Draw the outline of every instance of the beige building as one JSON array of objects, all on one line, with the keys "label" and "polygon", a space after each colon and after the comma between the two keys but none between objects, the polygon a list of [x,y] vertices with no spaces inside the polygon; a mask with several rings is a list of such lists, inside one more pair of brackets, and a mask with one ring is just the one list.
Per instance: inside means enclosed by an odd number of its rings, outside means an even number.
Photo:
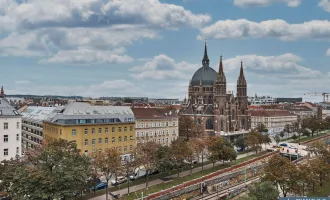
[{"label": "beige building", "polygon": [[135,123],[136,141],[138,143],[143,143],[149,141],[153,141],[159,144],[164,145],[168,145],[174,140],[178,137],[178,133],[179,129],[178,130],[179,116],[175,112],[164,109],[152,108],[132,108],[135,116],[136,124]]},{"label": "beige building", "polygon": [[253,128],[257,128],[258,124],[263,123],[267,128],[269,133],[277,133],[281,131],[282,131],[286,124],[292,124],[292,123],[297,121],[298,116],[294,114],[284,110],[249,110],[249,114],[251,115],[251,127]]}]

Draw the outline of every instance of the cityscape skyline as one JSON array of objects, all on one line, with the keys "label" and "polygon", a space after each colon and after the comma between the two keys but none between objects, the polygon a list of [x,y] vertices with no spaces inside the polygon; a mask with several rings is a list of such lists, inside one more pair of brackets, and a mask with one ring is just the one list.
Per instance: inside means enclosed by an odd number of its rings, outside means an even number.
[{"label": "cityscape skyline", "polygon": [[[228,90],[234,90],[241,60],[248,78],[248,95],[253,97],[255,93],[262,95],[270,95],[274,97],[302,97],[307,100],[321,101],[323,97],[307,97],[302,94],[309,92],[327,92],[326,87],[330,81],[327,66],[330,46],[326,43],[330,36],[328,16],[330,4],[327,0],[309,1],[290,0],[284,1],[245,1],[241,0],[229,1],[206,1],[195,0],[173,1],[144,0],[134,4],[128,1],[108,1],[104,0],[67,2],[59,0],[48,2],[31,0],[29,1],[5,1],[0,4],[0,24],[4,27],[0,38],[0,44],[2,77],[0,85],[4,85],[7,94],[18,94],[86,96],[96,97],[103,96],[145,96],[159,98],[167,97],[183,99],[188,93],[187,89],[192,73],[202,66],[204,39],[207,39],[211,67],[216,70],[221,54],[223,58],[224,68],[228,77]],[[36,9],[25,9],[32,5]],[[308,10],[309,15],[301,15]]]}]

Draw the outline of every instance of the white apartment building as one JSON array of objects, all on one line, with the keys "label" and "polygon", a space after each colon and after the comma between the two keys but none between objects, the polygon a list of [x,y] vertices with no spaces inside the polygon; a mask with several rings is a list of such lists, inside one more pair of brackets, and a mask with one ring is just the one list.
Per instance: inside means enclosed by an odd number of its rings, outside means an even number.
[{"label": "white apartment building", "polygon": [[251,115],[251,127],[252,129],[257,128],[257,126],[261,123],[262,123],[267,127],[268,131],[268,133],[277,133],[282,132],[286,124],[292,124],[292,123],[297,121],[298,116],[285,110],[249,110],[249,114]]},{"label": "white apartment building", "polygon": [[135,130],[136,132],[136,143],[143,143],[149,141],[153,141],[159,144],[164,145],[170,145],[172,141],[178,138],[179,127],[178,125],[179,121],[179,117],[176,113],[169,111],[165,109],[149,108],[132,108],[135,116],[136,124]]},{"label": "white apartment building", "polygon": [[248,97],[248,101],[250,105],[265,105],[274,104],[275,102],[275,98],[274,98],[270,96],[258,96],[256,95],[253,97],[254,96]]},{"label": "white apartment building", "polygon": [[22,152],[24,152],[29,149],[33,149],[38,145],[42,144],[43,134],[43,120],[47,118],[52,111],[57,107],[52,107],[30,106],[24,106],[26,107],[22,107],[19,111],[22,116]]},{"label": "white apartment building", "polygon": [[20,156],[21,154],[21,116],[18,111],[13,108],[6,99],[2,98],[0,98],[0,161],[7,160],[8,160],[17,156],[16,155]]}]

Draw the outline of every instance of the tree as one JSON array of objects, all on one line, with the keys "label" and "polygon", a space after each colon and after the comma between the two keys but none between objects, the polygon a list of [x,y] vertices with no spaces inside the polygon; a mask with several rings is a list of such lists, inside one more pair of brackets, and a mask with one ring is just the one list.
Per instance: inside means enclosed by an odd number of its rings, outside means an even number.
[{"label": "tree", "polygon": [[258,150],[261,150],[261,145],[263,140],[262,139],[262,135],[259,133],[255,131],[251,131],[253,132],[248,133],[246,141],[248,146],[257,153],[258,153]]},{"label": "tree", "polygon": [[268,130],[264,124],[262,123],[258,123],[257,128],[257,130],[259,133],[264,132],[268,132]]},{"label": "tree", "polygon": [[239,198],[239,200],[277,200],[279,196],[279,192],[275,186],[270,182],[264,181],[265,182],[260,182],[256,183],[249,187],[248,194],[249,195]]},{"label": "tree", "polygon": [[321,121],[320,123],[320,120],[316,117],[318,116],[309,116],[305,118],[302,121],[302,128],[309,129],[311,132],[312,138],[314,135],[315,131],[317,131],[319,129]]},{"label": "tree", "polygon": [[234,145],[240,148],[244,151],[247,146],[246,140],[242,135],[240,136],[234,141]]},{"label": "tree", "polygon": [[223,163],[228,160],[235,160],[237,156],[237,154],[232,145],[221,137],[214,137],[209,139],[209,144],[208,149],[211,155],[210,154],[210,158],[213,162],[213,166],[215,162],[216,161],[223,161]]},{"label": "tree", "polygon": [[270,158],[267,164],[264,169],[265,173],[265,175],[263,179],[272,183],[279,186],[285,198],[287,194],[287,193],[291,191],[295,191],[299,185],[298,186],[298,181],[300,177],[299,171],[297,169],[295,165],[291,163],[291,161],[286,158],[281,156],[278,153]]},{"label": "tree", "polygon": [[306,129],[302,129],[301,133],[302,131],[302,135],[306,136],[310,136],[311,133],[309,133],[311,132]]},{"label": "tree", "polygon": [[171,170],[172,170],[174,166],[173,163],[173,159],[171,154],[171,150],[169,146],[159,146],[157,150],[156,151],[156,168],[162,173],[165,175],[166,174]]},{"label": "tree", "polygon": [[108,191],[109,181],[114,174],[116,179],[117,179],[118,174],[123,170],[120,153],[118,149],[115,147],[111,148],[106,149],[102,152],[98,152],[93,155],[93,166],[97,169],[105,176],[107,184],[106,193],[106,199],[108,199]]},{"label": "tree", "polygon": [[265,144],[265,148],[266,148],[266,144],[270,144],[271,142],[271,140],[268,134],[263,134],[265,135],[261,135],[262,139],[262,143]]},{"label": "tree", "polygon": [[198,159],[198,162],[201,157],[202,165],[202,169],[203,171],[204,163],[204,159],[207,155],[207,140],[202,138],[195,138],[189,141],[192,143],[194,147],[194,151]]},{"label": "tree", "polygon": [[294,140],[298,139],[298,137],[295,133],[291,138]]},{"label": "tree", "polygon": [[275,141],[277,145],[279,144],[280,140],[280,136],[276,134],[274,138]]},{"label": "tree", "polygon": [[10,187],[12,183],[12,181],[15,175],[16,171],[24,166],[24,162],[20,161],[19,157],[17,156],[16,158],[12,158],[9,160],[5,160],[0,163],[0,191],[3,191],[10,192]]},{"label": "tree", "polygon": [[154,142],[150,141],[149,141],[145,143],[139,143],[139,144],[136,149],[135,157],[137,165],[140,165],[144,167],[146,171],[146,175],[147,179],[146,184],[146,188],[148,188],[149,176],[150,171],[155,169],[157,165],[157,159],[156,154],[157,150],[159,147],[159,145]]},{"label": "tree", "polygon": [[87,189],[87,179],[90,177],[91,167],[89,158],[80,154],[80,152],[77,148],[75,143],[66,141],[62,139],[56,140],[51,139],[36,149],[26,153],[25,161],[29,164],[23,166],[16,170],[12,181],[11,192],[14,199],[26,199],[27,195],[31,199],[47,199],[72,198],[73,194],[81,191]]},{"label": "tree", "polygon": [[286,124],[283,130],[283,132],[291,133],[289,132],[291,132],[291,128],[290,124]]},{"label": "tree", "polygon": [[[175,139],[177,140],[172,141],[171,146],[171,151],[170,151],[172,156],[173,156],[174,161],[177,166],[181,166],[184,164],[184,160],[189,156],[191,152],[190,151],[188,148],[187,141],[181,138]],[[180,171],[178,169],[178,178],[179,176]]]},{"label": "tree", "polygon": [[201,124],[196,123],[191,117],[187,116],[181,116],[179,119],[179,135],[186,138],[186,140],[190,140],[188,139],[195,137],[199,137],[202,133],[202,131]]}]

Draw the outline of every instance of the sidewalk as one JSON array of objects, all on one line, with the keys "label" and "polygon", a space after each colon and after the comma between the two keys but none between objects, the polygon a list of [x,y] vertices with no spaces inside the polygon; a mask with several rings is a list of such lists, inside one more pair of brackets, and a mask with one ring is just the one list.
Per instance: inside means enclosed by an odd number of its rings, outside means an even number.
[{"label": "sidewalk", "polygon": [[[130,187],[130,193],[133,193],[140,190],[144,189],[146,186],[145,182],[144,184],[142,184]],[[160,179],[155,179],[157,180],[150,181],[148,184],[149,187],[160,184],[166,182]],[[116,195],[119,194],[121,196],[125,194],[127,194],[128,190],[127,187],[121,190],[111,193]],[[237,156],[237,160],[251,155],[255,154],[254,152],[250,152],[248,153],[242,154]],[[92,198],[90,199],[92,200],[104,200],[106,199],[106,195],[105,194],[100,196]],[[180,177],[184,177],[190,175],[190,170],[188,170],[180,173]],[[164,178],[164,179],[169,180],[171,180],[177,178],[177,174],[173,174]],[[202,171],[202,167],[197,167],[192,170],[192,173],[196,173]],[[213,167],[213,164],[207,164],[209,165],[205,165],[203,169],[208,169]],[[223,162],[219,162],[215,163],[215,166],[221,165],[222,163]],[[140,196],[136,198],[142,197],[141,196],[141,194],[136,194]]]}]

